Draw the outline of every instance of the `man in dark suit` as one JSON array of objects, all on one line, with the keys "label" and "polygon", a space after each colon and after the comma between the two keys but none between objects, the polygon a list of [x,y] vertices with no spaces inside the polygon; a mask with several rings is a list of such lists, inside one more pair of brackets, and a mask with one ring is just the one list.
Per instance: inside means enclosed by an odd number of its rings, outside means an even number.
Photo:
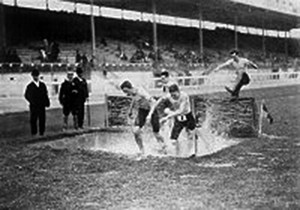
[{"label": "man in dark suit", "polygon": [[31,134],[36,136],[37,132],[37,121],[39,121],[39,133],[41,136],[44,135],[45,130],[46,114],[45,108],[50,106],[50,102],[46,85],[39,79],[39,72],[37,69],[33,69],[31,73],[33,80],[32,82],[27,85],[25,93],[25,99],[29,102],[30,112],[30,116]]},{"label": "man in dark suit", "polygon": [[77,125],[74,116],[74,93],[72,92],[74,88],[73,77],[73,72],[68,72],[65,80],[61,85],[61,87],[59,93],[59,101],[60,103],[63,107],[63,116],[64,114],[63,121],[63,128],[64,130],[68,128],[68,116],[72,113],[74,120],[74,128],[77,128]]},{"label": "man in dark suit", "polygon": [[75,113],[77,120],[78,124],[78,128],[83,128],[84,114],[84,105],[88,97],[89,97],[88,90],[87,82],[86,81],[84,77],[83,79],[83,71],[81,67],[76,68],[76,72],[77,76],[73,79],[74,87],[73,94],[74,92],[74,105]]}]

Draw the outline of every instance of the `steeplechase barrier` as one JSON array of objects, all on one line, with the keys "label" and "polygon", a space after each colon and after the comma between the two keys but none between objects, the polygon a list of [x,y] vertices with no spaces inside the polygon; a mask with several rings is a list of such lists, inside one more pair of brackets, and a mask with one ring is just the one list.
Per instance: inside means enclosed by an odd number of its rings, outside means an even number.
[{"label": "steeplechase barrier", "polygon": [[[258,117],[257,106],[254,98],[241,98],[236,101],[231,101],[231,99],[224,99],[220,98],[208,99],[201,95],[190,95],[190,99],[193,112],[198,127],[202,127],[204,122],[209,123],[208,128],[214,133],[221,135],[225,134],[232,137],[250,137],[257,136],[258,132]],[[128,97],[116,95],[106,95],[106,127],[115,127],[130,126],[130,121],[127,115],[131,99]],[[157,108],[160,116],[164,116],[164,108],[169,107],[163,101]]]}]

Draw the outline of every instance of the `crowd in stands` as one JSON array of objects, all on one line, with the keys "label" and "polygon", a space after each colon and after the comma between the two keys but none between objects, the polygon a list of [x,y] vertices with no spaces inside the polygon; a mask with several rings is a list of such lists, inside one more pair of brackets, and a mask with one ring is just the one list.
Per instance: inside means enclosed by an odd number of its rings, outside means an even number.
[{"label": "crowd in stands", "polygon": [[60,51],[59,44],[55,41],[51,42],[51,44],[50,45],[47,39],[44,39],[43,41],[43,45],[39,50],[40,54],[38,58],[39,60],[40,58],[41,62],[58,62],[59,60],[59,55]]},{"label": "crowd in stands", "polygon": [[9,63],[20,63],[22,62],[21,59],[17,53],[16,49],[10,49],[6,50],[4,58],[4,62]]},{"label": "crowd in stands", "polygon": [[[74,63],[80,63],[83,67],[93,63],[94,59],[99,63],[153,63],[156,59],[160,63],[180,63],[181,65],[198,64],[203,64],[207,67],[211,65],[215,65],[225,60],[228,56],[228,49],[212,48],[204,47],[204,53],[201,57],[197,46],[185,44],[180,45],[173,42],[169,42],[166,44],[159,44],[156,56],[153,45],[147,38],[138,38],[130,42],[128,42],[101,37],[101,38],[97,40],[96,50],[96,54],[94,58],[91,57],[91,48],[90,43],[87,42],[83,44],[70,44],[68,48],[70,56],[74,57]],[[294,58],[290,57],[286,58],[285,54],[281,53],[267,53],[264,55],[261,50],[251,49],[241,49],[242,54],[254,61],[260,66],[266,66],[271,67],[273,71],[279,71],[280,68],[284,70],[296,63]],[[35,58],[43,63],[44,62],[63,62],[60,57],[61,47],[64,52],[64,47],[66,44],[53,41],[49,44],[48,40],[44,38],[42,45],[33,47],[33,49],[39,51],[39,56]],[[19,63],[23,61],[18,54],[16,48],[7,50],[5,58],[5,62],[10,63]]]}]

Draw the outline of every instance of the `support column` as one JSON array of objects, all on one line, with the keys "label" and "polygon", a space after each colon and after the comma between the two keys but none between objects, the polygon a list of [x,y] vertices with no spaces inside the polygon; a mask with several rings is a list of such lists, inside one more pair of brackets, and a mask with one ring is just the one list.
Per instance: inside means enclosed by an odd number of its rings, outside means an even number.
[{"label": "support column", "polygon": [[159,61],[158,60],[158,47],[157,34],[157,30],[156,15],[156,0],[152,0],[152,7],[153,23],[153,44],[155,56],[155,62]]},{"label": "support column", "polygon": [[95,61],[96,42],[95,27],[94,15],[93,12],[94,12],[93,9],[94,3],[93,5],[93,0],[90,0],[91,10],[91,37],[92,47],[91,45],[92,51],[92,55],[93,65]]},{"label": "support column", "polygon": [[201,9],[199,4],[199,50],[201,62],[203,63],[203,54],[204,56],[203,47],[203,31],[202,22],[203,24],[202,18],[202,14]]},{"label": "support column", "polygon": [[237,51],[238,49],[238,33],[237,29],[238,19],[237,15],[235,15],[234,20],[235,24],[234,25],[234,42],[235,42],[234,46]]},{"label": "support column", "polygon": [[6,38],[5,21],[5,14],[4,9],[3,0],[0,0],[0,62],[4,60],[6,44]]},{"label": "support column", "polygon": [[74,12],[76,15],[77,11],[77,0],[74,0]]},{"label": "support column", "polygon": [[285,47],[284,45],[285,49],[285,61],[287,65],[288,61],[288,55],[289,57],[288,49],[288,42],[287,31],[285,31],[285,36],[284,40],[285,38],[284,44],[285,42]]},{"label": "support column", "polygon": [[263,23],[262,34],[262,49],[264,61],[266,60],[266,51],[265,36],[265,30],[264,25]]}]

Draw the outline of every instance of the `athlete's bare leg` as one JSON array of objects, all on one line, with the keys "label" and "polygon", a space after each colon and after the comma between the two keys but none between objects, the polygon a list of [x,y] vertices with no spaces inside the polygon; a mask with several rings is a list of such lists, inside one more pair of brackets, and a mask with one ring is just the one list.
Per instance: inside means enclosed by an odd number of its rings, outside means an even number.
[{"label": "athlete's bare leg", "polygon": [[166,145],[164,141],[164,139],[161,134],[157,132],[158,133],[154,132],[154,135],[157,141],[160,145],[161,146],[161,150],[165,155],[167,153],[166,149]]},{"label": "athlete's bare leg", "polygon": [[141,155],[144,155],[145,152],[144,149],[142,137],[142,132],[141,128],[137,127],[139,128],[134,128],[133,134],[134,133],[135,140],[139,148]]}]

